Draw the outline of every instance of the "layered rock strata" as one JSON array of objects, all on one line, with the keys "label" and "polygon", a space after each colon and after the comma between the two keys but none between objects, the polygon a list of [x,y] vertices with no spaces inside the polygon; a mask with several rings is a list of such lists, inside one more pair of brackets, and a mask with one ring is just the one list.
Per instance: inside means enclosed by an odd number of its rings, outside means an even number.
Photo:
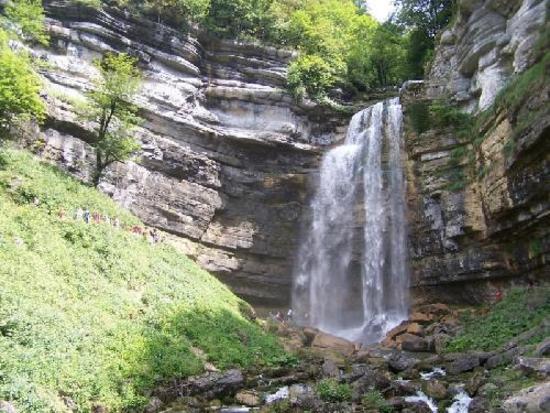
[{"label": "layered rock strata", "polygon": [[402,96],[406,113],[406,138],[408,159],[410,252],[414,292],[420,301],[436,300],[481,302],[498,298],[502,287],[511,283],[535,284],[550,279],[550,107],[548,100],[550,89],[547,81],[535,95],[522,96],[523,104],[519,109],[504,108],[485,112],[485,120],[465,134],[454,128],[434,128],[432,124],[421,134],[413,127],[415,112],[437,100],[468,109],[475,115],[492,106],[498,92],[517,75],[533,65],[537,54],[536,45],[546,20],[546,1],[460,1],[460,12],[455,24],[442,35],[430,76],[425,82],[413,82],[406,85]]},{"label": "layered rock strata", "polygon": [[46,85],[44,93],[49,105],[48,119],[42,129],[33,135],[30,144],[33,149],[83,179],[90,179],[94,157],[93,149],[89,144],[91,126],[77,115],[79,105],[97,73],[92,62],[107,51],[123,51],[137,56],[144,75],[143,86],[135,102],[145,122],[136,132],[143,150],[134,162],[112,165],[99,187],[147,223],[179,237],[178,244],[204,267],[228,283],[240,295],[254,302],[285,304],[290,297],[291,269],[300,226],[299,221],[308,191],[308,175],[317,168],[322,147],[343,138],[348,116],[308,102],[297,104],[285,90],[287,66],[294,52],[259,45],[213,39],[200,32],[186,34],[158,23],[134,17],[117,9],[96,10],[60,1],[46,1],[51,45],[48,49],[33,49],[32,53],[46,63],[42,72]]}]

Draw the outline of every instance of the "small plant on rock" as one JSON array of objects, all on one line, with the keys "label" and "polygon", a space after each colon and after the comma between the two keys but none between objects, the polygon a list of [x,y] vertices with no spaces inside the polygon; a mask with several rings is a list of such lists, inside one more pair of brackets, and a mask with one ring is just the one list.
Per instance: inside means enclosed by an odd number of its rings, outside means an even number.
[{"label": "small plant on rock", "polygon": [[338,383],[338,381],[334,379],[325,379],[320,382],[317,386],[316,390],[318,395],[323,401],[332,402],[340,402],[347,401],[351,400],[351,388],[349,384],[343,383]]},{"label": "small plant on rock", "polygon": [[381,392],[377,390],[371,390],[363,396],[362,401],[363,410],[368,411],[377,411],[383,413],[389,413],[393,412],[393,408],[384,398]]}]

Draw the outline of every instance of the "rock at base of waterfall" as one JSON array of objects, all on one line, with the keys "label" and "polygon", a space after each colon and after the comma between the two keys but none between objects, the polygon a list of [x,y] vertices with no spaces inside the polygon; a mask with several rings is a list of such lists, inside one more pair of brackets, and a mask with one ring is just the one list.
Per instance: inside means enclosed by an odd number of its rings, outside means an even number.
[{"label": "rock at base of waterfall", "polygon": [[527,374],[534,375],[538,376],[542,378],[546,378],[550,376],[550,359],[546,358],[523,357],[519,357],[517,361],[517,365],[521,370]]},{"label": "rock at base of waterfall", "polygon": [[406,333],[397,337],[397,342],[401,349],[406,351],[417,352],[426,352],[430,350],[430,344],[428,340],[413,334]]},{"label": "rock at base of waterfall", "polygon": [[357,350],[357,345],[354,343],[339,337],[334,336],[323,332],[318,332],[313,339],[311,343],[311,347],[315,349],[328,350],[334,351],[348,357],[354,354]]},{"label": "rock at base of waterfall", "polygon": [[245,390],[247,391],[242,391],[238,392],[235,396],[235,400],[239,403],[246,406],[255,407],[261,405],[261,399],[257,392],[256,392],[252,390]]},{"label": "rock at base of waterfall", "polygon": [[533,413],[541,413],[550,411],[550,382],[545,383],[522,390],[513,396],[504,401],[503,408],[506,413],[522,413],[526,412]]},{"label": "rock at base of waterfall", "polygon": [[437,400],[442,400],[446,398],[448,393],[444,383],[438,380],[431,380],[426,383],[424,391],[430,397]]}]

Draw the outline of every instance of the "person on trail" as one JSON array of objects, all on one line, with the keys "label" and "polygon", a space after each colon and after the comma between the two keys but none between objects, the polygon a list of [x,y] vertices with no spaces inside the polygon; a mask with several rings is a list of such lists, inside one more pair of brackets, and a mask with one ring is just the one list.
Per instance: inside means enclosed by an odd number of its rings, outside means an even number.
[{"label": "person on trail", "polygon": [[99,212],[95,211],[94,211],[92,215],[93,221],[94,223],[99,224],[101,221],[101,214]]},{"label": "person on trail", "polygon": [[83,219],[83,217],[84,211],[80,207],[76,210],[75,215],[75,220],[77,220],[78,221]]},{"label": "person on trail", "polygon": [[58,213],[58,217],[60,220],[64,220],[66,215],[66,211],[62,208],[63,209],[60,209]]},{"label": "person on trail", "polygon": [[86,209],[83,214],[83,218],[86,224],[89,224],[90,222],[90,211],[87,209]]},{"label": "person on trail", "polygon": [[120,221],[118,217],[117,217],[114,219],[113,226],[118,229],[119,227],[120,229]]},{"label": "person on trail", "polygon": [[287,313],[287,319],[288,321],[292,321],[293,314],[293,310],[290,308]]}]

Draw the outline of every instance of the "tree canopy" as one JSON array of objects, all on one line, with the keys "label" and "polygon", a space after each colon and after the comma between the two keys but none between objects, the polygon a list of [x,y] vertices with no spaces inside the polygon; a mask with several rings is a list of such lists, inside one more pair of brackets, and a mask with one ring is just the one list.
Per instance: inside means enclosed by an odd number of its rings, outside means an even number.
[{"label": "tree canopy", "polygon": [[85,112],[87,117],[97,123],[95,140],[92,144],[96,150],[96,172],[93,180],[96,187],[105,168],[114,162],[126,160],[133,153],[139,149],[139,145],[132,135],[133,128],[141,121],[137,115],[137,109],[131,102],[140,87],[141,75],[136,65],[136,59],[123,53],[119,54],[109,53],[95,63],[101,75],[95,80],[95,88],[88,94],[89,100],[89,106]]}]

